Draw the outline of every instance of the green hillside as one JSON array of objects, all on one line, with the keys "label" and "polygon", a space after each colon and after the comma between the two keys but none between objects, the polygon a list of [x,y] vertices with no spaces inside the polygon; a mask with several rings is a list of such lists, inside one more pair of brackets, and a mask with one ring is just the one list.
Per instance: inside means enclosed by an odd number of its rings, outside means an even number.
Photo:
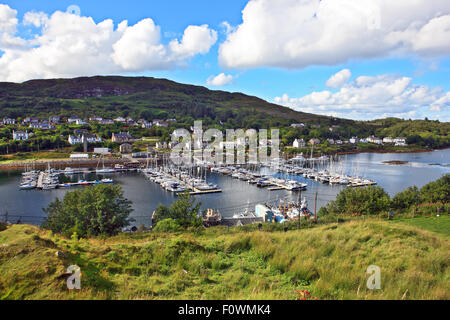
[{"label": "green hillside", "polygon": [[329,120],[327,117],[294,111],[288,108],[269,103],[261,99],[242,94],[208,90],[204,87],[182,84],[167,80],[147,77],[98,77],[87,78],[42,80],[33,80],[19,84],[11,83],[0,83],[0,116],[21,116],[25,113],[40,116],[50,113],[69,116],[76,114],[82,116],[102,115],[106,117],[122,115],[138,117],[142,114],[145,118],[146,114],[158,115],[158,111],[165,111],[169,114],[202,114],[206,116],[213,116],[215,112],[223,113],[223,120],[226,120],[226,110],[237,110],[263,114],[296,121]]},{"label": "green hillside", "polygon": [[[450,146],[450,123],[426,120],[405,120],[392,118],[370,121],[357,121],[324,116],[301,112],[240,93],[210,90],[204,87],[182,84],[167,80],[144,77],[99,76],[68,79],[34,80],[21,83],[0,83],[0,119],[8,117],[20,120],[26,117],[35,117],[43,119],[53,116],[67,117],[76,116],[86,119],[96,115],[110,120],[120,116],[146,120],[176,118],[178,122],[168,130],[157,131],[142,130],[133,134],[140,136],[156,135],[168,138],[174,127],[190,128],[196,120],[202,120],[205,127],[215,127],[219,129],[238,128],[281,128],[282,145],[291,145],[295,138],[319,138],[323,143],[327,139],[348,139],[354,136],[365,137],[372,135],[383,137],[405,137],[412,149],[404,148],[407,152],[419,148],[438,148]],[[315,150],[326,153],[341,151],[349,151],[357,147],[351,145],[331,148],[325,145]],[[396,148],[373,145],[357,146],[362,150],[388,149],[397,152]],[[11,129],[0,132],[0,144],[3,137],[5,144],[12,133]],[[69,127],[64,127],[55,137],[67,134]],[[22,151],[30,149],[9,145],[11,150]],[[295,123],[305,123],[306,127],[294,128],[289,126]],[[97,125],[95,134],[101,133]]]},{"label": "green hillside", "polygon": [[[28,225],[15,225],[0,233],[0,299],[295,299],[299,297],[297,291],[307,290],[318,299],[450,299],[449,279],[450,244],[448,235],[441,235],[398,222],[380,221],[375,219],[323,225],[312,228],[286,232],[274,231],[260,231],[243,227],[230,229],[219,227],[208,229],[200,234],[188,233],[169,234],[152,232],[133,234],[122,234],[113,238],[84,240],[70,239]],[[82,269],[81,291],[68,291],[64,276],[66,268],[74,263]],[[378,265],[381,269],[381,290],[370,290],[365,287],[368,276],[365,271],[369,265]]]}]

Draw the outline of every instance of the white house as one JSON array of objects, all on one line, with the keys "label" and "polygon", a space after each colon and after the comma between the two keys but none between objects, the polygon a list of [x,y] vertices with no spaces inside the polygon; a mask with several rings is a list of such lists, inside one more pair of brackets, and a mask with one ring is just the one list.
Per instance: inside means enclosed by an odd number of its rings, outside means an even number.
[{"label": "white house", "polygon": [[69,135],[68,141],[71,145],[83,143],[83,138],[87,140],[88,143],[93,143],[102,142],[102,139],[99,137],[94,135],[90,135],[76,136]]},{"label": "white house", "polygon": [[394,143],[394,139],[391,137],[384,137],[383,139],[383,143]]},{"label": "white house", "polygon": [[7,118],[5,119],[3,119],[3,124],[7,125],[14,124],[15,124],[15,119]]},{"label": "white house", "polygon": [[126,122],[126,119],[122,117],[118,117],[113,120],[116,122],[122,122],[122,123]]},{"label": "white house", "polygon": [[89,159],[89,154],[71,154],[70,157],[70,159]]},{"label": "white house", "polygon": [[77,117],[69,117],[67,120],[67,122],[71,124],[74,123],[75,123],[79,120],[82,120]]},{"label": "white house", "polygon": [[361,140],[357,137],[353,137],[349,139],[349,141],[351,144],[355,144],[359,142]]},{"label": "white house", "polygon": [[382,145],[383,144],[383,140],[374,136],[371,136],[367,138],[367,141],[371,143]]},{"label": "white house", "polygon": [[16,140],[27,140],[29,139],[29,135],[27,131],[23,132],[24,131],[13,131],[13,139]]},{"label": "white house", "polygon": [[293,143],[293,148],[302,148],[306,146],[306,144],[304,140],[305,139],[295,139]]},{"label": "white house", "polygon": [[110,149],[108,148],[94,148],[94,153],[96,154],[100,154],[107,155],[111,154]]},{"label": "white house", "polygon": [[75,121],[76,125],[87,125],[87,122],[81,119],[78,119]]},{"label": "white house", "polygon": [[407,146],[406,139],[407,138],[396,138],[392,141],[395,143],[395,146]]},{"label": "white house", "polygon": [[305,124],[303,123],[295,123],[290,125],[292,126],[290,127],[295,128],[300,128],[305,127]]}]

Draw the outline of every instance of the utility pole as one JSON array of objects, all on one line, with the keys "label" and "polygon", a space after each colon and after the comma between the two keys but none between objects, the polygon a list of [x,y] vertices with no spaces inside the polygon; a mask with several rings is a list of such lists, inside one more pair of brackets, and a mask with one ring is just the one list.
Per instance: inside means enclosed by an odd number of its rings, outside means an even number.
[{"label": "utility pole", "polygon": [[316,211],[317,207],[317,203],[318,191],[316,191],[315,196],[315,206],[314,215],[315,221],[317,224],[317,215]]}]

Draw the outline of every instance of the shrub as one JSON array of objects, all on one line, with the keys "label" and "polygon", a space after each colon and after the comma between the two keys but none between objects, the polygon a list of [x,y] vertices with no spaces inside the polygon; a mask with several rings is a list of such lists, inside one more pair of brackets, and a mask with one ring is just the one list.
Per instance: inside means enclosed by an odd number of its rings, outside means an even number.
[{"label": "shrub", "polygon": [[322,209],[322,213],[339,214],[359,214],[368,215],[377,214],[389,210],[390,204],[390,199],[388,194],[380,187],[368,186],[370,187],[356,188],[347,188],[342,190],[337,196],[335,201],[331,201],[323,211]]},{"label": "shrub", "polygon": [[132,211],[131,206],[131,202],[123,197],[123,192],[120,186],[112,185],[97,185],[66,193],[62,202],[58,198],[53,202],[44,210],[48,215],[42,226],[55,232],[62,233],[67,236],[71,236],[74,232],[80,237],[85,237],[103,235],[114,235],[120,232],[122,228],[128,226],[132,220],[128,218]]},{"label": "shrub", "polygon": [[420,191],[420,196],[422,203],[446,203],[450,202],[450,174],[446,174],[441,178],[435,181],[429,183],[423,186]]},{"label": "shrub", "polygon": [[392,199],[391,204],[392,208],[397,209],[407,209],[411,207],[420,203],[420,194],[419,189],[415,186],[408,188],[401,192],[397,193],[395,197]]},{"label": "shrub", "polygon": [[183,230],[182,226],[181,226],[174,220],[170,218],[166,219],[159,221],[153,230],[157,232],[163,232],[167,233],[174,232],[178,232]]},{"label": "shrub", "polygon": [[158,223],[164,220],[169,218],[175,220],[177,224],[185,228],[186,229],[190,227],[198,227],[202,225],[202,220],[199,214],[201,203],[196,203],[195,199],[191,198],[190,194],[187,192],[180,195],[179,198],[168,207],[160,204],[157,209],[154,218],[155,223],[159,224]]}]

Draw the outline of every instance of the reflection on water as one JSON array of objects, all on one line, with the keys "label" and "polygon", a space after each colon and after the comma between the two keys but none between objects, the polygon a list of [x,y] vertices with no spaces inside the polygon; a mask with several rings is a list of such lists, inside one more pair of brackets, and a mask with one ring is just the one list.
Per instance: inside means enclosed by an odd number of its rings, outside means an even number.
[{"label": "reflection on water", "polygon": [[[343,156],[341,161],[333,165],[333,169],[339,172],[363,176],[374,180],[391,195],[413,185],[420,187],[429,182],[437,179],[449,171],[450,149],[425,153],[403,154],[384,154],[368,153]],[[219,186],[224,192],[205,195],[195,197],[202,203],[202,208],[217,208],[225,216],[231,216],[248,208],[254,208],[255,204],[263,202],[272,202],[280,199],[297,200],[300,193],[282,190],[276,191],[269,191],[230,177],[214,173],[208,173],[208,180]],[[62,198],[69,189],[58,189],[50,191],[19,191],[20,172],[2,171],[0,175],[0,221],[7,209],[11,221],[15,222],[20,216],[22,222],[40,224],[44,215],[42,209],[58,197]],[[135,225],[150,224],[151,214],[159,204],[169,205],[177,198],[172,193],[162,190],[160,186],[145,179],[140,173],[117,173],[109,176],[122,186],[126,197],[132,201],[134,210],[132,215],[136,220]],[[343,187],[325,185],[300,177],[283,175],[289,178],[301,181],[308,184],[307,191],[302,191],[302,197],[306,197],[311,210],[318,209],[329,201],[333,200],[335,196]],[[66,178],[75,181],[81,179],[94,180],[98,177],[94,174],[73,176]],[[382,162],[391,160],[409,161],[403,165],[390,165]],[[314,199],[316,191],[318,195],[316,207]]]}]

